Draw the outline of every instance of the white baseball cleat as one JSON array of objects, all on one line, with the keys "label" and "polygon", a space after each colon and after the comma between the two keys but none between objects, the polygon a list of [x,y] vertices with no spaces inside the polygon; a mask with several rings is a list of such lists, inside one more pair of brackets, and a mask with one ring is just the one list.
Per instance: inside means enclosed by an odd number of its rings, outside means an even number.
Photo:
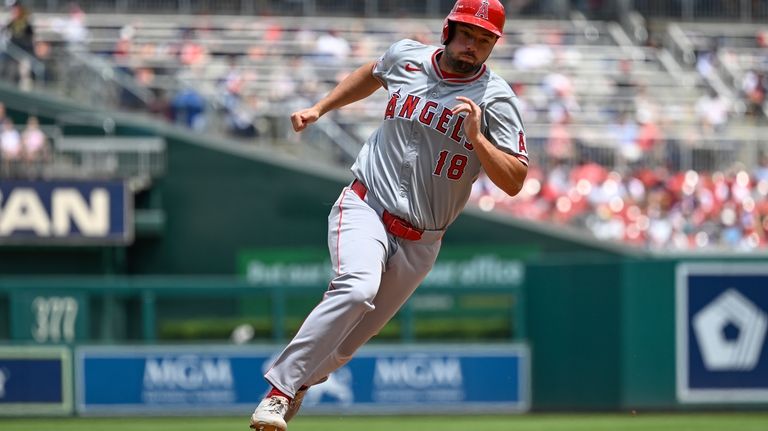
[{"label": "white baseball cleat", "polygon": [[251,417],[250,422],[250,428],[256,431],[287,431],[287,426],[285,417],[289,407],[289,400],[285,397],[274,395],[269,397],[264,398],[257,407]]},{"label": "white baseball cleat", "polygon": [[[303,400],[310,386],[302,386],[296,393],[293,399],[289,402],[289,406],[287,411],[284,416],[284,420],[288,422],[297,414],[301,406]],[[328,376],[321,379],[312,385],[317,385],[325,382],[328,380]]]},{"label": "white baseball cleat", "polygon": [[302,387],[296,392],[295,396],[289,403],[288,408],[284,416],[285,422],[289,422],[298,412],[301,406],[303,399],[307,392],[308,387]]}]

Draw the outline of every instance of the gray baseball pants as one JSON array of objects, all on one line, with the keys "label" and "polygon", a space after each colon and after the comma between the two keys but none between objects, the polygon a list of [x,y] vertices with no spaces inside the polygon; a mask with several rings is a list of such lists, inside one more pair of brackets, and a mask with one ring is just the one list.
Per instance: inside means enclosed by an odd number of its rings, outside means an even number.
[{"label": "gray baseball pants", "polygon": [[301,386],[314,384],[348,362],[359,348],[379,332],[401,307],[424,279],[434,264],[440,248],[443,231],[425,231],[420,240],[412,241],[396,238],[387,232],[381,220],[382,208],[368,192],[363,200],[350,187],[345,187],[329,214],[328,246],[335,275],[322,300],[309,314],[293,339],[276,359],[265,375],[266,380],[285,394],[293,397]]}]

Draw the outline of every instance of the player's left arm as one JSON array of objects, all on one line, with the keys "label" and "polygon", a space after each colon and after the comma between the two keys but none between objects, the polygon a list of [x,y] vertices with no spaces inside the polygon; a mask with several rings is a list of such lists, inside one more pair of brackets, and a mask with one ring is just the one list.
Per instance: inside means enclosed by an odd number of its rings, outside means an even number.
[{"label": "player's left arm", "polygon": [[521,191],[529,167],[517,156],[504,151],[488,140],[481,131],[483,110],[473,101],[466,97],[460,96],[456,98],[460,102],[453,110],[454,116],[464,112],[466,116],[463,126],[465,137],[471,142],[485,172],[491,181],[510,196],[514,196]]}]

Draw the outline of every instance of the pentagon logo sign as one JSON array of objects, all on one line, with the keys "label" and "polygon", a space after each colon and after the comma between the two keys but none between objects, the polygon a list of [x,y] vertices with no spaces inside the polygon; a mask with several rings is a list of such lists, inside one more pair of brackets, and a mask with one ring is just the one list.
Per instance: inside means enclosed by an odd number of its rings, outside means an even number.
[{"label": "pentagon logo sign", "polygon": [[676,326],[677,398],[682,403],[731,403],[768,402],[768,344],[765,337],[768,332],[768,269],[765,265],[723,264],[683,264],[677,268],[676,299]]}]

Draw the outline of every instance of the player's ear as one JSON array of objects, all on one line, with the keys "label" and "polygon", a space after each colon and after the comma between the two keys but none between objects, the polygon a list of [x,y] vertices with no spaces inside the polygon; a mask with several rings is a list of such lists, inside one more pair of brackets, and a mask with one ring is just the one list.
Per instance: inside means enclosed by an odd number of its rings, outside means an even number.
[{"label": "player's ear", "polygon": [[452,40],[456,30],[455,28],[457,24],[453,21],[447,21],[447,30],[444,30],[444,38],[443,45],[447,46],[451,41]]}]

